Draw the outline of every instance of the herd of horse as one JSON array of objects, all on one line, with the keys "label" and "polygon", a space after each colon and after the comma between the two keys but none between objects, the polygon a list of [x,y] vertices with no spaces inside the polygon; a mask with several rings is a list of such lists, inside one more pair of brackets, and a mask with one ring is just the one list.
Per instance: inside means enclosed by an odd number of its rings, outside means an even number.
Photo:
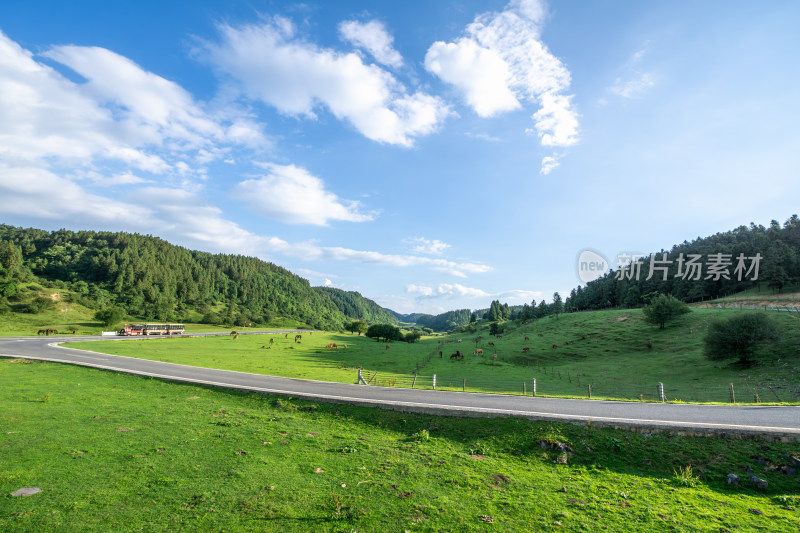
[{"label": "herd of horse", "polygon": [[[54,329],[40,329],[37,331],[37,335],[47,335],[45,336],[54,335],[58,335],[58,330]],[[76,330],[73,330],[69,331],[63,333],[70,334],[76,334]]]}]

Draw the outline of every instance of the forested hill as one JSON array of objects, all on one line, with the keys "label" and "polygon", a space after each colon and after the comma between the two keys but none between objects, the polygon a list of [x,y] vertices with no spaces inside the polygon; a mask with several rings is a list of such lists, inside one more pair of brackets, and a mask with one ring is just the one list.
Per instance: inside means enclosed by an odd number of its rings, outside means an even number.
[{"label": "forested hill", "polygon": [[232,324],[267,323],[276,315],[298,319],[314,327],[324,329],[340,328],[351,319],[394,321],[380,306],[356,293],[311,287],[308,281],[279,266],[251,257],[194,251],[174,245],[156,237],[124,233],[61,230],[52,232],[0,224],[0,300],[13,295],[15,283],[40,278],[52,285],[71,289],[84,296],[81,301],[96,309],[119,306],[129,314],[151,320],[184,320],[191,309],[210,319],[216,318]]},{"label": "forested hill", "polygon": [[313,289],[326,297],[331,299],[335,306],[347,316],[353,318],[358,318],[370,323],[382,323],[393,324],[397,323],[395,313],[380,306],[375,302],[362,296],[360,293],[352,291],[344,291],[340,289],[329,287],[314,287]]},{"label": "forested hill", "polygon": [[[672,295],[687,302],[716,298],[755,287],[768,293],[781,291],[784,287],[800,283],[800,218],[795,214],[781,226],[775,219],[766,227],[759,225],[741,226],[733,230],[675,245],[669,250],[662,250],[653,256],[653,272],[651,277],[651,260],[649,256],[621,272],[617,270],[572,291],[565,301],[566,310],[581,310],[611,307],[638,307],[646,303],[652,295],[659,293]],[[695,267],[690,266],[689,260],[694,258]],[[616,258],[608,258],[615,267]]]}]

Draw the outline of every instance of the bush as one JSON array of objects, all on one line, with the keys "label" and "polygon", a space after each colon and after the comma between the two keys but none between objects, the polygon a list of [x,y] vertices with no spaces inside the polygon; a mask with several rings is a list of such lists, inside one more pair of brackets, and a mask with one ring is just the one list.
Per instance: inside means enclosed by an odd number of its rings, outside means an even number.
[{"label": "bush", "polygon": [[118,307],[112,307],[99,311],[95,312],[94,318],[102,322],[104,326],[110,326],[115,324],[121,321],[125,314],[123,310]]},{"label": "bush", "polygon": [[710,360],[720,360],[736,358],[739,365],[745,367],[751,366],[754,360],[765,347],[779,339],[779,331],[777,326],[771,318],[765,314],[754,312],[738,313],[730,317],[713,322],[709,326],[704,341],[704,353]]},{"label": "bush", "polygon": [[38,296],[32,301],[28,303],[21,306],[20,311],[24,313],[35,314],[41,313],[43,311],[52,308],[54,304],[53,300],[47,297],[42,296]]},{"label": "bush", "polygon": [[643,308],[643,312],[646,322],[655,325],[659,325],[659,329],[664,329],[665,323],[691,311],[686,304],[670,295],[663,294],[652,300],[650,304]]}]

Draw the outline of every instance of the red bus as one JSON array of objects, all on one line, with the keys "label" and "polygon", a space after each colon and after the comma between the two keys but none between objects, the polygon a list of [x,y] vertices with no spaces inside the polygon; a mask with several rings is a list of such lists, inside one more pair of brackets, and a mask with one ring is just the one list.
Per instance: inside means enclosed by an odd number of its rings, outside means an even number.
[{"label": "red bus", "polygon": [[185,328],[184,324],[143,323],[139,324],[125,324],[118,334],[122,336],[159,335],[181,335],[185,333]]}]

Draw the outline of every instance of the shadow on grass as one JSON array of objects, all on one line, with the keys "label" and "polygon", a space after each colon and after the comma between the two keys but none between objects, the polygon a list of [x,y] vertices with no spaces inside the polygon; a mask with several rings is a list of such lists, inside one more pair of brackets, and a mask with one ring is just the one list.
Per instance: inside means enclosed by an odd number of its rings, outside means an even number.
[{"label": "shadow on grass", "polygon": [[[603,470],[655,480],[669,479],[677,487],[702,483],[714,491],[730,494],[742,493],[756,495],[797,494],[799,476],[781,472],[782,467],[791,467],[790,451],[796,451],[797,444],[773,442],[767,439],[737,439],[681,436],[676,434],[644,434],[630,431],[593,427],[589,425],[530,420],[510,417],[492,418],[463,418],[427,415],[390,410],[319,402],[288,397],[238,391],[209,386],[203,387],[231,397],[244,397],[256,403],[255,408],[276,411],[293,412],[310,418],[322,415],[340,418],[350,425],[364,427],[367,438],[370,427],[398,433],[398,441],[424,454],[426,444],[432,440],[442,439],[457,451],[475,457],[487,456],[498,459],[515,457],[567,469],[582,469],[589,472]],[[748,483],[751,474],[769,480],[767,490],[757,490]],[[737,474],[741,481],[739,486],[730,486],[727,482],[729,473]],[[193,385],[174,384],[178,386],[197,387]]]}]

